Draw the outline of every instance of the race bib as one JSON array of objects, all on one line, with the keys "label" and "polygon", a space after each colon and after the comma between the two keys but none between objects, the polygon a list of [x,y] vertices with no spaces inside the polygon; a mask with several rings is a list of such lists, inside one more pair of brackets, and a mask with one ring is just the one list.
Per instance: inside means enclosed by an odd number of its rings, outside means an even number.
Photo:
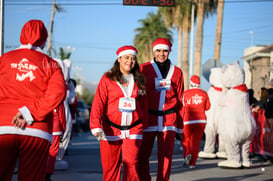
[{"label": "race bib", "polygon": [[161,79],[155,78],[155,87],[156,91],[166,90],[170,90],[171,86],[171,80],[169,79]]},{"label": "race bib", "polygon": [[135,99],[133,98],[120,98],[119,101],[119,111],[124,112],[131,112],[135,111],[136,106],[135,105]]}]

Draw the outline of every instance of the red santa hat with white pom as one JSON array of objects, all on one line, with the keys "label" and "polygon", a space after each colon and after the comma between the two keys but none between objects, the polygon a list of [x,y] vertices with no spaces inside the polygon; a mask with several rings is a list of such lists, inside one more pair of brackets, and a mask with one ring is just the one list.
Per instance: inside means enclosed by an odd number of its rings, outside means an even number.
[{"label": "red santa hat with white pom", "polygon": [[158,49],[162,49],[167,50],[170,52],[171,50],[172,44],[169,39],[165,38],[159,38],[155,40],[152,47],[153,48],[153,52]]},{"label": "red santa hat with white pom", "polygon": [[190,86],[193,87],[199,87],[200,85],[200,80],[199,76],[195,75],[192,75],[190,79]]},{"label": "red santa hat with white pom", "polygon": [[124,55],[131,54],[137,56],[138,51],[137,50],[135,47],[128,45],[127,45],[120,47],[116,52],[117,56],[120,57]]}]

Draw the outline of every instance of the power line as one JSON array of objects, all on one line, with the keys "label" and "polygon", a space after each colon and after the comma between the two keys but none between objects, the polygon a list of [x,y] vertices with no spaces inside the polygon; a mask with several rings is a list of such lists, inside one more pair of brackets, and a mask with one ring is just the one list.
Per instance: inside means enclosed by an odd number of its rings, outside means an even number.
[{"label": "power line", "polygon": [[[111,5],[122,5],[122,2],[118,3],[99,3],[85,2],[87,3],[83,2],[85,3],[56,3],[59,5],[78,5],[82,6],[89,5],[108,5],[106,6]],[[50,5],[51,7],[52,3],[50,2],[6,2],[5,5]]]},{"label": "power line", "polygon": [[[105,5],[109,6],[114,5],[123,5],[123,4],[122,0],[119,1],[121,2],[106,2],[102,3],[92,2],[80,2],[74,3],[76,2],[67,3],[63,3],[59,2],[56,4],[61,5],[73,5],[77,6],[77,5],[81,6],[90,5]],[[12,2],[5,2],[5,5],[52,5],[52,3],[50,2],[28,2],[14,1]],[[273,0],[230,0],[228,1],[226,0],[225,3],[260,3],[273,2]],[[191,1],[187,2],[190,3],[191,3]],[[221,2],[221,0],[218,1]]]}]

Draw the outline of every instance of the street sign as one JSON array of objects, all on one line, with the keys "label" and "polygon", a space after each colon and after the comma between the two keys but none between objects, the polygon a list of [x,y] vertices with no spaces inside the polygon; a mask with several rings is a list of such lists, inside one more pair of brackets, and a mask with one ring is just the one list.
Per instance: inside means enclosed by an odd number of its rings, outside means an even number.
[{"label": "street sign", "polygon": [[202,74],[205,79],[209,82],[209,80],[210,72],[211,68],[216,67],[222,67],[223,64],[219,61],[221,60],[210,59],[206,61],[202,66]]},{"label": "street sign", "polygon": [[123,5],[130,5],[134,6],[132,5],[139,6],[162,6],[171,7],[175,6],[175,0],[123,0]]}]

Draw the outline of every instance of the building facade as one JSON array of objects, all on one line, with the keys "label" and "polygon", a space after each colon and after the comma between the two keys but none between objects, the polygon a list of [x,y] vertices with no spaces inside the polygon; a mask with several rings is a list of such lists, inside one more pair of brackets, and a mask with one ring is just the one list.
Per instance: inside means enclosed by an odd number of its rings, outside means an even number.
[{"label": "building facade", "polygon": [[259,98],[258,93],[261,87],[263,87],[267,88],[272,87],[273,83],[273,43],[272,45],[266,46],[253,46],[246,49],[245,48],[244,57],[241,58],[244,62],[245,80],[245,82],[248,88],[252,88],[253,89],[255,94],[253,95],[257,98]]}]

